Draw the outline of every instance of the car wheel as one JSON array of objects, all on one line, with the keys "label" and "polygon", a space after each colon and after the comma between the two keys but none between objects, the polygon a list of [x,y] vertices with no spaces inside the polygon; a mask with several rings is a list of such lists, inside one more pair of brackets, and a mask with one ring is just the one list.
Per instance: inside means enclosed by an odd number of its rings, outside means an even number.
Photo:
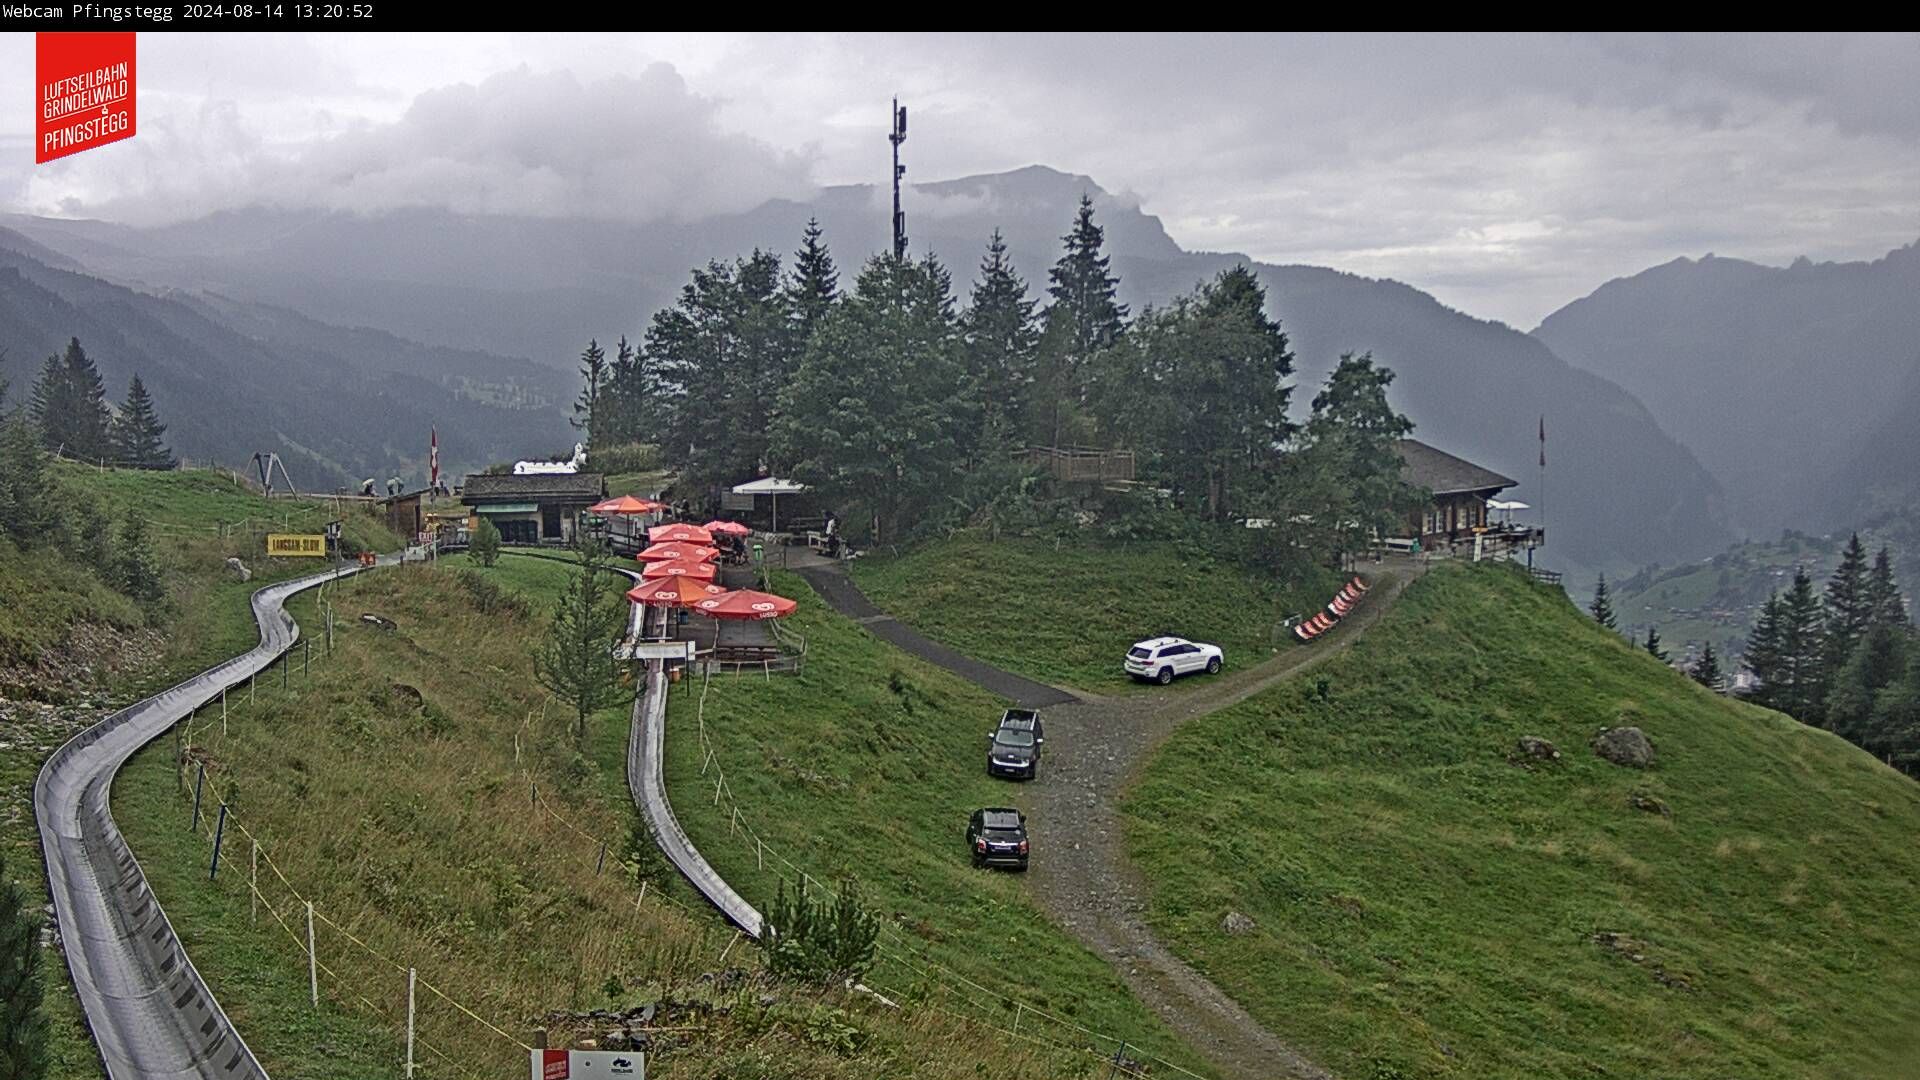
[{"label": "car wheel", "polygon": [[1171,666],[1166,666],[1159,670],[1156,677],[1158,683],[1163,686],[1171,683],[1174,674]]},{"label": "car wheel", "polygon": [[1209,659],[1206,669],[1209,674],[1218,674],[1222,667],[1222,660],[1218,657],[1213,657]]}]

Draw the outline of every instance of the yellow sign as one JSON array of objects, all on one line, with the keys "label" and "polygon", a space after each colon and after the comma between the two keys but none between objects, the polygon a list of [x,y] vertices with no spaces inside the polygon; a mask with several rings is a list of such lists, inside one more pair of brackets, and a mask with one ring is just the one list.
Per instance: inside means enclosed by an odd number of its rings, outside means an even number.
[{"label": "yellow sign", "polygon": [[266,553],[271,556],[292,557],[323,557],[327,556],[326,539],[323,534],[266,534]]}]

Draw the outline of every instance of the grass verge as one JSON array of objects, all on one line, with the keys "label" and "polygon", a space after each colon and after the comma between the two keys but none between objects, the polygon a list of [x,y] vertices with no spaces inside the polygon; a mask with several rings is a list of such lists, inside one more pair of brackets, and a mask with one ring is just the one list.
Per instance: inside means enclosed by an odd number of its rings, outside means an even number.
[{"label": "grass verge", "polygon": [[1165,633],[1223,646],[1228,671],[1250,667],[1292,643],[1278,625],[1289,615],[1317,610],[1338,586],[1335,578],[1283,585],[1258,579],[1236,565],[1189,554],[1171,543],[1058,547],[1047,541],[1013,538],[992,542],[965,534],[921,546],[897,557],[868,557],[849,564],[855,580],[879,608],[966,655],[1048,683],[1104,693],[1121,692],[1136,686],[1120,670],[1125,651],[1135,641]]},{"label": "grass verge", "polygon": [[[1152,885],[1151,920],[1164,939],[1271,1028],[1346,1077],[1815,1077],[1912,1075],[1920,1027],[1920,893],[1920,787],[1833,736],[1707,693],[1577,612],[1562,595],[1499,567],[1442,566],[1411,585],[1397,606],[1347,653],[1318,670],[1330,689],[1288,684],[1179,731],[1126,802],[1131,851]],[[1656,764],[1645,772],[1603,762],[1587,746],[1599,727],[1642,726],[1657,746]],[[1553,740],[1561,759],[1518,766],[1508,759],[1523,734]],[[1227,911],[1250,915],[1258,926],[1239,936],[1223,931]]]},{"label": "grass verge", "polygon": [[[1005,703],[940,669],[900,653],[826,607],[797,575],[775,571],[775,590],[800,602],[789,624],[810,643],[805,669],[796,676],[716,676],[707,692],[704,719],[745,828],[737,831],[727,803],[713,804],[714,773],[704,769],[697,734],[701,684],[681,683],[670,694],[666,776],[677,816],[709,861],[752,902],[766,904],[782,876],[796,883],[802,871],[821,884],[851,876],[893,931],[880,939],[885,959],[869,980],[885,991],[981,1022],[984,1041],[1016,1045],[1022,1036],[1065,1047],[1058,1075],[1103,1076],[1115,1043],[1078,1028],[1126,1039],[1139,1059],[1139,1047],[1202,1073],[1206,1068],[1128,991],[1106,962],[1070,939],[1038,909],[1018,875],[972,869],[962,840],[968,814],[977,807],[1025,804],[1022,788],[984,775],[983,736]],[[948,974],[922,978],[928,959],[980,985],[971,988]],[[597,750],[604,769],[611,769],[621,748],[608,737]],[[772,853],[761,857],[749,836],[757,834]]]}]

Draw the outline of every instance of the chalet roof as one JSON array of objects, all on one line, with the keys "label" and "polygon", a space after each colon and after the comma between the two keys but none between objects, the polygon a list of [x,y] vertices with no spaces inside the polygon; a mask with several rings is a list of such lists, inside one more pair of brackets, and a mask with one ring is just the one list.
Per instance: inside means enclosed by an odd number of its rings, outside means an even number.
[{"label": "chalet roof", "polygon": [[595,473],[546,473],[542,474],[508,474],[502,475],[470,474],[465,479],[461,500],[470,505],[481,501],[542,499],[599,501],[603,490],[603,476]]},{"label": "chalet roof", "polygon": [[1409,483],[1429,490],[1436,495],[1483,492],[1489,495],[1515,485],[1516,481],[1415,439],[1401,439],[1397,447],[1403,462],[1402,477]]}]

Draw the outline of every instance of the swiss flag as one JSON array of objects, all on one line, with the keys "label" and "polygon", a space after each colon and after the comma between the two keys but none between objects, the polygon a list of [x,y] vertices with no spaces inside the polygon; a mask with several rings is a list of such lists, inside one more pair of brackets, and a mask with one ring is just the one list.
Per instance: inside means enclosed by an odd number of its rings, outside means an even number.
[{"label": "swiss flag", "polygon": [[36,163],[44,163],[133,136],[135,132],[135,34],[131,32],[53,32],[36,34]]}]

